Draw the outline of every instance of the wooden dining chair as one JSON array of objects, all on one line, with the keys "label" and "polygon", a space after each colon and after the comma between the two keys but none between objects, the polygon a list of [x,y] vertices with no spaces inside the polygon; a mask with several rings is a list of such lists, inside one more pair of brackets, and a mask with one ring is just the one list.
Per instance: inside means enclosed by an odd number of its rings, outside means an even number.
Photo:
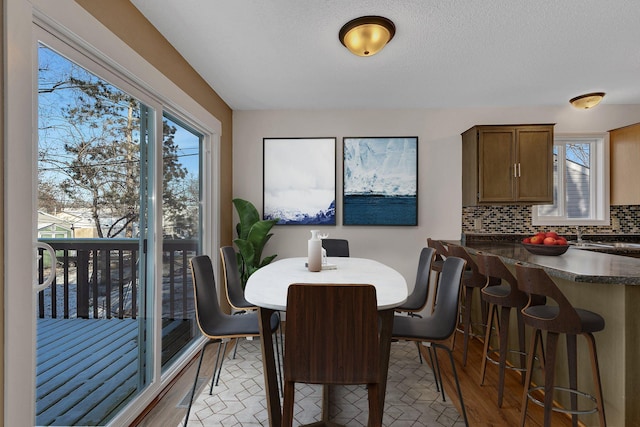
[{"label": "wooden dining chair", "polygon": [[282,426],[292,426],[295,389],[295,383],[332,385],[341,384],[366,384],[368,388],[369,410],[368,426],[377,427],[382,425],[380,357],[379,320],[375,287],[371,285],[351,284],[297,284],[289,285],[287,301],[287,314],[285,326],[284,393]]}]

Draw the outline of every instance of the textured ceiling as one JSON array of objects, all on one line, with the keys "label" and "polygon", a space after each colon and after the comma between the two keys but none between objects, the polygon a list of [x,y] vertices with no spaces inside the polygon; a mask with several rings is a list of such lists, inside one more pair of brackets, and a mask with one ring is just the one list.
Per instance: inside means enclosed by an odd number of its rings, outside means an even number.
[{"label": "textured ceiling", "polygon": [[[636,0],[374,0],[362,1],[328,0],[130,0],[234,110],[294,109],[431,108],[494,106],[565,105],[571,97],[588,92],[603,91],[607,93],[603,104],[640,104],[640,3]],[[381,15],[393,20],[397,29],[394,39],[377,55],[367,58],[354,56],[341,45],[337,35],[342,25],[353,18],[364,15]]]}]

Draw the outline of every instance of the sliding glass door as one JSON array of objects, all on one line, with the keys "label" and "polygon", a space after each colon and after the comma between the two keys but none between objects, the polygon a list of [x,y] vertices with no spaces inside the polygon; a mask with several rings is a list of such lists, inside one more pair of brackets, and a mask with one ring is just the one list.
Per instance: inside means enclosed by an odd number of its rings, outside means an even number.
[{"label": "sliding glass door", "polygon": [[184,354],[198,338],[189,259],[202,251],[202,175],[204,134],[176,115],[160,111],[156,102],[129,88],[125,89],[105,75],[83,67],[76,51],[46,36],[38,45],[38,89],[37,234],[39,241],[54,248],[55,259],[42,251],[37,266],[40,277],[55,273],[55,282],[37,293],[36,388],[36,425],[105,425]]}]

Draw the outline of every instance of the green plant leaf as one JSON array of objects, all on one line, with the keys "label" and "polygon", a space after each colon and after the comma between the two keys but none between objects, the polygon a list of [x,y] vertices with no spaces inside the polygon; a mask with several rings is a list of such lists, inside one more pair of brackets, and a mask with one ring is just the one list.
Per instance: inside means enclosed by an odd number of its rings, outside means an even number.
[{"label": "green plant leaf", "polygon": [[233,203],[238,213],[240,221],[239,226],[241,227],[237,227],[238,237],[242,239],[246,239],[250,229],[255,223],[260,221],[260,216],[257,210],[254,205],[250,202],[242,199],[237,198],[232,200]]}]

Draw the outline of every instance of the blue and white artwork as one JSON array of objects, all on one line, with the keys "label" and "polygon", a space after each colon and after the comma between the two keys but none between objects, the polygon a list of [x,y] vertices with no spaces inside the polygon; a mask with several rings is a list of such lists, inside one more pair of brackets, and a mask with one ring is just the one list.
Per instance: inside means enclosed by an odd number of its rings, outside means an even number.
[{"label": "blue and white artwork", "polygon": [[280,218],[277,224],[288,225],[336,225],[335,201],[336,197],[336,138],[264,138],[264,206],[263,213],[264,219]]},{"label": "blue and white artwork", "polygon": [[417,161],[418,137],[396,137],[354,138],[343,138],[344,154],[343,225],[417,225]]}]

